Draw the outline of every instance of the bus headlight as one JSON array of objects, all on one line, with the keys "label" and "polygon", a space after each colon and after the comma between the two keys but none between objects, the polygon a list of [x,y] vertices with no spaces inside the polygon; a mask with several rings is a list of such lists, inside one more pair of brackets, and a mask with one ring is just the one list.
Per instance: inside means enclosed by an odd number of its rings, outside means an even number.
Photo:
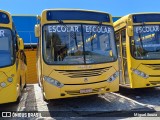
[{"label": "bus headlight", "polygon": [[150,76],[145,73],[141,71],[136,69],[132,69],[133,72],[137,75],[142,77],[146,79]]},{"label": "bus headlight", "polygon": [[6,87],[8,85],[4,82],[1,82],[0,85],[2,88]]},{"label": "bus headlight", "polygon": [[112,82],[119,76],[119,72],[115,72],[111,77],[107,79],[107,82]]},{"label": "bus headlight", "polygon": [[12,82],[13,80],[12,76],[11,78],[10,76],[7,80],[9,81],[7,82]]},{"label": "bus headlight", "polygon": [[44,76],[44,80],[51,84],[56,86],[60,88],[61,88],[65,85],[56,80],[50,77],[46,76]]}]

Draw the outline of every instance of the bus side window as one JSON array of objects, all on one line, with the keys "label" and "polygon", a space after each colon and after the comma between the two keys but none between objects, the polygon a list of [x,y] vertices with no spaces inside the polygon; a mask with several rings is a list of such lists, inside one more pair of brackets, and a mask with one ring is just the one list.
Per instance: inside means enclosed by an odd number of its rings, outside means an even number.
[{"label": "bus side window", "polygon": [[127,58],[126,57],[126,29],[125,29],[121,31],[121,35],[122,43],[122,51],[123,57]]},{"label": "bus side window", "polygon": [[115,37],[117,48],[118,56],[120,56],[120,33],[118,31],[115,35]]},{"label": "bus side window", "polygon": [[136,57],[136,50],[135,41],[133,37],[130,37],[130,40],[131,44],[130,42],[131,46],[131,53],[133,57]]}]

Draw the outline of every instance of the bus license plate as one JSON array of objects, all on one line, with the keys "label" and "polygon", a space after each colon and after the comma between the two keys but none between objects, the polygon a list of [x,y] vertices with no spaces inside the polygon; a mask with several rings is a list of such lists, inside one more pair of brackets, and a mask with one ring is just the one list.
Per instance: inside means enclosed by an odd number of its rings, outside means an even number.
[{"label": "bus license plate", "polygon": [[92,89],[90,88],[88,89],[82,89],[81,88],[80,93],[91,93],[92,91]]}]

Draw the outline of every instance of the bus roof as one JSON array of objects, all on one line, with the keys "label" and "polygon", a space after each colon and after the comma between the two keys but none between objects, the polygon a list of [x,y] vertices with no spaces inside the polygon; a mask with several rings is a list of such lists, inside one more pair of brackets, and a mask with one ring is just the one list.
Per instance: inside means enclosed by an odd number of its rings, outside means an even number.
[{"label": "bus roof", "polygon": [[63,10],[70,11],[84,11],[85,13],[85,11],[89,12],[93,12],[102,13],[109,14],[109,13],[101,11],[93,10],[81,9],[77,9],[63,8],[59,8],[55,9],[45,9],[41,12],[43,13],[45,11],[50,11],[48,10],[57,11],[65,11]]},{"label": "bus roof", "polygon": [[77,20],[89,21],[104,22],[110,23],[112,22],[112,18],[111,18],[112,16],[108,13],[100,11],[91,10],[75,9],[46,9],[45,11],[44,9],[41,16],[45,16],[41,19],[46,22],[57,21],[62,20],[66,21],[68,20],[72,20],[79,21]]}]

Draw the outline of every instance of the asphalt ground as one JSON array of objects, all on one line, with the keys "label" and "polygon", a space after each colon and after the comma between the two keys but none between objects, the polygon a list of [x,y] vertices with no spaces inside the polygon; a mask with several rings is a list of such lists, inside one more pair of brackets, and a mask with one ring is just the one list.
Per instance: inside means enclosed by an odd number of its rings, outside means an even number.
[{"label": "asphalt ground", "polygon": [[[101,119],[107,118],[108,119],[133,119],[137,118],[142,119],[153,119],[154,116],[157,120],[160,116],[160,87],[152,88],[136,89],[120,88],[120,91],[115,93],[107,93],[104,95],[95,95],[80,97],[61,99],[56,100],[52,100],[45,102],[42,95],[40,87],[36,84],[32,85],[27,85],[27,88],[23,90],[22,98],[21,99],[20,103],[12,103],[4,104],[0,105],[0,112],[8,111],[12,111],[12,113],[15,113],[11,118],[7,118],[10,119],[45,119],[85,119],[92,119],[96,118]],[[22,113],[18,117],[18,113]],[[159,117],[156,117],[156,115],[159,116]],[[31,114],[34,113],[36,114]]]}]

